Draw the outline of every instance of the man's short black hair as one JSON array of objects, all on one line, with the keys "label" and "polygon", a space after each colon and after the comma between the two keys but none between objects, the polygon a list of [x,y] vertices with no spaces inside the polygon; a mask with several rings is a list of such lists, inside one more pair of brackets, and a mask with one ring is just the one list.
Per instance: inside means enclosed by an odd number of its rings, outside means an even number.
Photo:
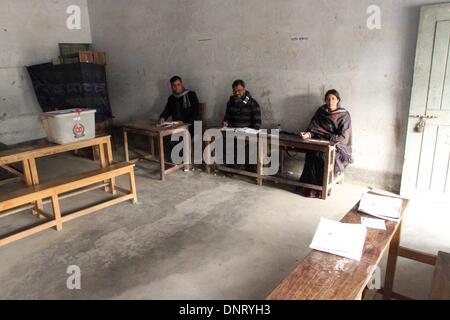
[{"label": "man's short black hair", "polygon": [[245,88],[246,86],[245,82],[242,80],[235,80],[232,85],[232,87],[233,89],[239,86],[241,86]]},{"label": "man's short black hair", "polygon": [[182,78],[179,76],[174,76],[170,79],[170,83],[172,84],[177,81],[178,81],[182,82]]}]

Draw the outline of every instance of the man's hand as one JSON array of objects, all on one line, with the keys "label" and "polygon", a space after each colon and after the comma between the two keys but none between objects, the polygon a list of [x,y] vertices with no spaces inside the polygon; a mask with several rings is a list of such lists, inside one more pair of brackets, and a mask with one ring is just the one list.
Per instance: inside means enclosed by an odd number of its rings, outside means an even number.
[{"label": "man's hand", "polygon": [[229,123],[227,121],[223,121],[223,128],[225,128],[229,127]]},{"label": "man's hand", "polygon": [[307,140],[312,138],[312,137],[311,133],[307,132],[302,132],[301,131],[300,136],[302,140]]},{"label": "man's hand", "polygon": [[159,120],[159,124],[163,124],[165,121],[165,119],[161,117]]}]

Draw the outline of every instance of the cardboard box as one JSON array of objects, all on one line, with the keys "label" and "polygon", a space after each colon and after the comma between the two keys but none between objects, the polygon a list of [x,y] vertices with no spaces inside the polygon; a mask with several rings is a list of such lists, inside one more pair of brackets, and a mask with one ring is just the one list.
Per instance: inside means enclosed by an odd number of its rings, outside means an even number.
[{"label": "cardboard box", "polygon": [[94,63],[94,53],[91,51],[80,51],[79,54],[79,62],[82,63]]}]

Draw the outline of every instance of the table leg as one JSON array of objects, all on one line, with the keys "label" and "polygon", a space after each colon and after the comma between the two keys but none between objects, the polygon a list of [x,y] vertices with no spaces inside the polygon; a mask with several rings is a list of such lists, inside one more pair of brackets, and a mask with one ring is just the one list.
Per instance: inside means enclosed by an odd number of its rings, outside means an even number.
[{"label": "table leg", "polygon": [[149,138],[150,148],[150,152],[153,157],[156,158],[155,149],[155,141],[154,136],[150,135]]},{"label": "table leg", "polygon": [[325,152],[324,166],[323,171],[324,169],[323,176],[322,195],[322,199],[325,200],[327,199],[328,195],[328,188],[330,176],[330,158],[331,148],[327,148],[329,149]]},{"label": "table leg", "polygon": [[164,144],[164,138],[162,134],[160,134],[159,137],[159,145],[160,163],[160,177],[161,181],[164,181],[165,179],[165,163]]},{"label": "table leg", "polygon": [[211,140],[209,140],[204,142],[204,157],[205,167],[205,171],[207,174],[211,174],[211,150],[210,146],[211,144]]},{"label": "table leg", "polygon": [[51,199],[53,210],[54,216],[57,224],[56,225],[56,229],[57,231],[61,231],[62,230],[62,226],[61,213],[58,195],[53,195]]},{"label": "table leg", "polygon": [[393,292],[393,288],[396,266],[399,252],[400,242],[401,231],[403,222],[400,222],[396,232],[394,235],[390,244],[387,265],[386,269],[385,282],[383,292],[383,300],[390,300]]},{"label": "table leg", "polygon": [[26,185],[28,186],[32,186],[33,185],[31,172],[30,167],[28,160],[24,160],[23,162],[22,160],[23,170],[24,180]]},{"label": "table leg", "polygon": [[191,150],[191,143],[190,134],[188,130],[185,130],[184,133],[183,141],[184,149],[183,148],[184,168],[186,170],[188,170],[192,168],[191,159],[192,159]]},{"label": "table leg", "polygon": [[264,157],[266,153],[265,152],[265,145],[267,144],[262,141],[264,140],[260,138],[258,141],[257,161],[257,185],[262,187],[263,183],[263,178],[262,180],[264,165]]},{"label": "table leg", "polygon": [[[35,186],[39,184],[39,179],[37,171],[36,163],[34,158],[28,160],[29,164],[29,167],[31,175],[32,185]],[[37,209],[42,210],[43,210],[44,206],[43,207],[43,202],[42,200],[38,200],[37,202],[36,200],[36,205]],[[40,218],[41,218],[41,216],[38,211],[37,213],[37,217]]]},{"label": "table leg", "polygon": [[126,130],[123,130],[123,134],[124,144],[123,149],[124,147],[124,153],[125,161],[128,162],[130,161],[129,156],[128,138],[128,135]]}]

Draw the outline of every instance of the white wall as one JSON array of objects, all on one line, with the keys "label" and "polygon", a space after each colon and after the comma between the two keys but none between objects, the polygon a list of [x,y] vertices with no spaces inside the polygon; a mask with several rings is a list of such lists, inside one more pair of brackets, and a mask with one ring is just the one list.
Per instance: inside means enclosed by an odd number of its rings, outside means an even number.
[{"label": "white wall", "polygon": [[[420,5],[437,3],[429,0],[343,0],[336,1],[298,0],[190,0],[151,1],[88,0],[94,42],[97,49],[108,52],[108,77],[113,111],[119,122],[143,117],[157,118],[169,93],[167,79],[174,74],[182,75],[188,87],[197,91],[201,100],[208,103],[210,120],[218,124],[222,117],[232,81],[238,77],[246,80],[250,90],[263,107],[264,126],[269,127],[280,122],[285,130],[296,131],[305,128],[314,112],[321,103],[325,89],[334,88],[340,90],[344,99],[343,104],[350,110],[353,119],[355,163],[349,171],[352,176],[369,183],[392,189],[398,189],[403,160],[405,128],[410,98]],[[379,5],[382,11],[382,29],[370,31],[367,26],[367,7],[372,4]],[[305,41],[294,41],[294,37],[306,37]]]},{"label": "white wall", "polygon": [[[91,43],[91,35],[86,0],[0,0],[0,143],[11,144],[44,137],[45,135],[39,119],[41,109],[38,103],[27,71],[25,66],[49,62],[58,57],[59,53],[58,43]],[[78,5],[81,9],[81,30],[69,30],[66,26],[66,21],[68,17],[66,10],[69,5]]]}]

